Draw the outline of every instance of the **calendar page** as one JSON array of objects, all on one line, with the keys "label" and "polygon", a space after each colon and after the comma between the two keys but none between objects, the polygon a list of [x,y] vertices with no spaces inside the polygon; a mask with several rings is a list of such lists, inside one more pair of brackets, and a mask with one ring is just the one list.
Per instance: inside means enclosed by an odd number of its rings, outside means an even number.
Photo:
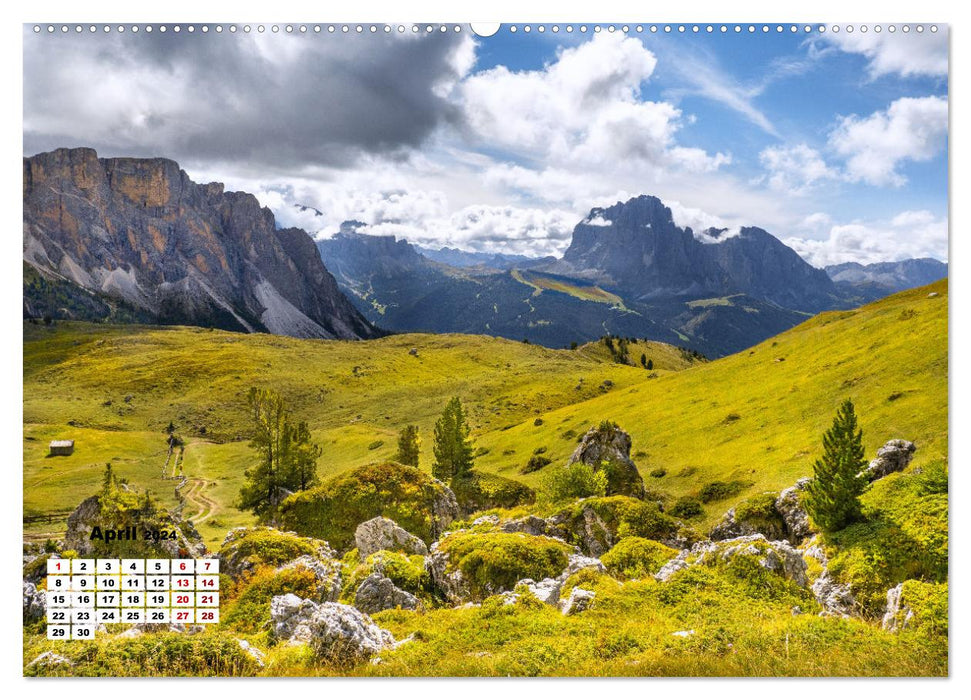
[{"label": "calendar page", "polygon": [[626,21],[501,23],[359,22],[29,22],[23,25],[23,675],[29,677],[948,676],[949,25],[941,22],[671,23],[652,21],[648,5]]}]

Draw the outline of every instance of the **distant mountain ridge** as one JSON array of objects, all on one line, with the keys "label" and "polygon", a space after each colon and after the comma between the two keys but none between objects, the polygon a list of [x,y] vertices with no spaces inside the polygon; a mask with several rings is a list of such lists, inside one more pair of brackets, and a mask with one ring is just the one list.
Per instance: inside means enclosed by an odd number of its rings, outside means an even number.
[{"label": "distant mountain ridge", "polygon": [[475,267],[480,266],[500,270],[506,270],[516,268],[529,268],[555,261],[556,257],[550,256],[539,258],[534,258],[526,255],[461,250],[457,248],[447,247],[435,248],[420,246],[415,246],[416,250],[429,259],[455,267]]},{"label": "distant mountain ridge", "polygon": [[921,258],[890,262],[873,263],[865,265],[853,262],[827,266],[825,270],[845,297],[856,297],[862,302],[871,301],[903,290],[926,285],[948,276],[948,264],[931,258]]},{"label": "distant mountain ridge", "polygon": [[[57,286],[61,295],[90,295],[98,300],[119,300],[140,317],[156,322],[197,325],[252,332],[261,331],[298,337],[360,339],[380,334],[344,297],[332,275],[325,269],[310,235],[299,229],[277,229],[273,214],[248,193],[226,192],[220,183],[196,184],[173,161],[160,158],[99,158],[93,149],[77,148],[39,154],[23,160],[23,251],[25,263],[50,283],[36,288]],[[41,294],[32,297],[25,278],[25,310],[57,314],[59,309]]]}]

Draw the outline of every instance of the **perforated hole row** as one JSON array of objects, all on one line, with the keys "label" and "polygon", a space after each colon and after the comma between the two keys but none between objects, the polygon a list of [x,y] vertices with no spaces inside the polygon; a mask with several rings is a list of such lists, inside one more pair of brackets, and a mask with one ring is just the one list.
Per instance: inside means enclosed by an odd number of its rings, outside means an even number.
[{"label": "perforated hole row", "polygon": [[[62,34],[77,33],[173,32],[204,33],[264,33],[268,30],[272,33],[305,34],[336,33],[351,34],[431,33],[455,33],[466,31],[459,24],[367,25],[322,25],[318,24],[256,25],[88,25],[39,25],[33,25],[34,33]],[[510,25],[503,28],[510,33],[580,32],[665,33],[747,33],[751,34],[788,33],[867,32],[938,32],[938,26],[917,24],[887,25],[740,25],[577,25],[570,24]]]}]

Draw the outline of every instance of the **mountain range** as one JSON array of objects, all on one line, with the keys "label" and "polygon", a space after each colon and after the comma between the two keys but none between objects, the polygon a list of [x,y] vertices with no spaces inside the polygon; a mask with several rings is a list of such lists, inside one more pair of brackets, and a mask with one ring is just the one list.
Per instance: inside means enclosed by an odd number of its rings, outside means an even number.
[{"label": "mountain range", "polygon": [[220,183],[196,184],[172,160],[98,157],[92,149],[62,149],[24,159],[24,315],[184,324],[322,338],[369,338],[386,331],[456,332],[494,335],[558,348],[610,335],[663,341],[716,357],[743,350],[826,309],[846,308],[946,276],[947,265],[931,259],[816,269],[773,235],[757,227],[697,231],[676,225],[670,210],[658,198],[644,195],[604,208],[594,208],[574,229],[570,245],[560,259],[417,247],[405,240],[364,233],[362,222],[347,221],[334,236],[315,242],[301,229],[277,229],[273,214],[248,193],[226,192]]},{"label": "mountain range", "polygon": [[300,229],[278,229],[273,214],[251,194],[225,191],[221,183],[196,184],[170,159],[99,158],[93,149],[61,149],[23,159],[23,246],[25,266],[24,315],[72,316],[71,310],[112,316],[120,304],[131,318],[165,324],[188,324],[251,332],[259,331],[309,338],[371,338],[380,332],[349,303],[324,265],[310,236]]}]

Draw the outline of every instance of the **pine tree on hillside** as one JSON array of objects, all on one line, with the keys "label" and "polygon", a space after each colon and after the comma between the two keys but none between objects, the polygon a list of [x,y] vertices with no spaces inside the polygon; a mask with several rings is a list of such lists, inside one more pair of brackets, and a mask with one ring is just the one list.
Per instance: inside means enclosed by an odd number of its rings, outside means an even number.
[{"label": "pine tree on hillside", "polygon": [[852,402],[847,398],[838,409],[832,426],[823,436],[824,455],[814,463],[814,479],[808,484],[805,506],[813,521],[824,532],[838,531],[863,517],[859,498],[866,487],[868,481],[859,474],[866,466],[862,441],[862,430],[857,429],[857,420]]},{"label": "pine tree on hillside", "polygon": [[398,450],[394,458],[394,460],[402,464],[415,467],[419,467],[420,440],[418,427],[414,425],[408,425],[399,432],[398,445]]},{"label": "pine tree on hillside", "polygon": [[459,397],[452,397],[435,426],[433,451],[435,459],[431,472],[435,478],[447,482],[471,472],[473,465],[473,446],[469,437],[470,429],[467,423]]}]

